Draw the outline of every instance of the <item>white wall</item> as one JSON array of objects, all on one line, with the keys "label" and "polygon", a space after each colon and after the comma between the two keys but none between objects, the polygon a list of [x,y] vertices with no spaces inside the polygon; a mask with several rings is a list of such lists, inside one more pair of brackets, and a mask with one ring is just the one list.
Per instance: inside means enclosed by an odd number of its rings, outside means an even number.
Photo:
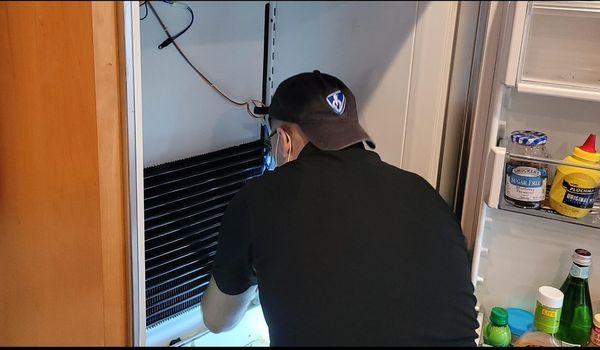
[{"label": "white wall", "polygon": [[[141,23],[144,167],[211,151],[238,144],[255,140],[260,136],[260,123],[249,116],[244,109],[230,104],[208,86],[188,67],[172,45],[160,51],[157,46],[167,37],[151,12]],[[249,98],[261,100],[264,23],[264,1],[218,2],[187,2],[194,11],[195,19],[193,26],[184,34],[177,41],[193,63],[223,90],[240,101]],[[154,5],[172,35],[178,32],[188,23],[188,11],[155,0]],[[143,7],[139,10],[143,17],[145,11]]]},{"label": "white wall", "polygon": [[275,40],[274,87],[291,75],[316,69],[339,77],[355,94],[361,123],[377,143],[377,150],[385,160],[397,166],[401,166],[402,144],[404,136],[415,24],[417,16],[415,2],[312,2],[289,2],[281,1],[277,3]]},{"label": "white wall", "polygon": [[[274,87],[287,77],[300,72],[317,69],[337,76],[347,83],[356,95],[362,124],[377,142],[377,150],[384,160],[394,165],[419,173],[435,186],[437,179],[456,12],[456,4],[451,2],[343,2],[273,2],[277,6],[273,74]],[[248,117],[244,110],[229,104],[195,75],[171,46],[160,51],[156,47],[166,37],[154,16],[150,14],[141,22],[144,165],[148,166],[251,141],[259,137],[259,122]],[[261,98],[264,2],[189,2],[196,16],[195,24],[178,41],[193,62],[222,88],[238,99]],[[155,6],[173,34],[188,23],[187,11],[154,1]]]},{"label": "white wall", "polygon": [[319,2],[282,2],[277,2],[273,73],[274,89],[282,81],[292,75],[316,69],[336,76],[346,83],[355,94],[361,123],[377,143],[377,152],[389,163],[418,173],[435,185],[439,159],[454,30],[456,4],[443,2],[367,2],[363,1]]},{"label": "white wall", "polygon": [[410,94],[408,98],[407,122],[405,135],[402,167],[421,175],[437,188],[437,179],[441,153],[448,92],[458,4],[456,1],[420,1],[418,7],[418,21],[415,29],[416,33],[410,84]]}]

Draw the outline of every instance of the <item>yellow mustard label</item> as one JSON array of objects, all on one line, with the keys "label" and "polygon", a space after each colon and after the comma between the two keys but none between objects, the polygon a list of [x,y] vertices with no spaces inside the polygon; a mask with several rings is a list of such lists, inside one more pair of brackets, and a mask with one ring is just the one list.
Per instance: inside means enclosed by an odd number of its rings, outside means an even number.
[{"label": "yellow mustard label", "polygon": [[598,172],[591,171],[584,173],[587,170],[564,166],[558,168],[550,192],[550,204],[552,208],[563,215],[575,218],[581,218],[587,215],[590,211],[597,197],[600,178],[595,178]]}]

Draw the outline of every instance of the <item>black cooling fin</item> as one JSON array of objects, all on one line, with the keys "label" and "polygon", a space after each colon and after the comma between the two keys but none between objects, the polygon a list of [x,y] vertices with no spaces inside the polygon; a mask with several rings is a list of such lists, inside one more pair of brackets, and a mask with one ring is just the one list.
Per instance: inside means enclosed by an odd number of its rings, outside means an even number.
[{"label": "black cooling fin", "polygon": [[262,140],[176,161],[145,168],[144,173],[146,292],[146,323],[148,327],[175,316],[199,304],[202,295],[208,285],[213,260],[217,246],[217,238],[222,217],[229,202],[240,188],[250,179],[262,174],[264,161],[264,144]]}]

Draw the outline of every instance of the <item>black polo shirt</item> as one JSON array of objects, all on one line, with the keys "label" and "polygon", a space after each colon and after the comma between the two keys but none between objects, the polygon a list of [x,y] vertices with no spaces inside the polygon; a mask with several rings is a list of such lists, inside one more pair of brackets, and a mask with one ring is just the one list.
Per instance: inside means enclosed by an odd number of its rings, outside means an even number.
[{"label": "black polo shirt", "polygon": [[361,144],[338,151],[321,151],[309,144],[301,152],[298,159],[249,182],[229,204],[221,228],[213,275],[220,290],[231,295],[240,294],[258,282],[261,303],[273,345],[473,345],[477,326],[473,288],[470,279],[470,266],[463,236],[456,218],[435,190],[422,178],[381,161],[377,153],[366,150]]}]

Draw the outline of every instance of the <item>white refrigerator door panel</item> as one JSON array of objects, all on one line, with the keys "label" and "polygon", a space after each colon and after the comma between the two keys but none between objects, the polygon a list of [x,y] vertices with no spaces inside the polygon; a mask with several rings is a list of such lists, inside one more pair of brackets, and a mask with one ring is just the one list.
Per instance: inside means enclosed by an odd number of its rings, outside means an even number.
[{"label": "white refrigerator door panel", "polygon": [[[515,67],[510,68],[511,51],[510,39],[522,37],[514,31],[512,19],[515,15],[515,4],[495,2],[491,6],[481,73],[479,94],[475,103],[480,110],[476,109],[470,165],[463,216],[463,229],[473,234],[473,255],[472,278],[481,311],[488,315],[493,306],[516,307],[533,310],[537,288],[543,285],[559,287],[567,276],[571,265],[571,256],[576,248],[588,248],[596,258],[600,255],[599,229],[497,209],[503,175],[503,154],[506,148],[496,147],[499,138],[513,130],[532,129],[546,132],[549,136],[548,149],[556,159],[571,153],[573,146],[580,145],[591,132],[600,133],[599,105],[595,102],[572,99],[562,96],[547,96],[520,92],[516,89],[503,86],[507,75],[515,74]],[[600,308],[600,270],[592,265],[589,282],[594,310]],[[499,49],[498,55],[484,54],[495,48]],[[522,20],[517,13],[516,20]]]}]

